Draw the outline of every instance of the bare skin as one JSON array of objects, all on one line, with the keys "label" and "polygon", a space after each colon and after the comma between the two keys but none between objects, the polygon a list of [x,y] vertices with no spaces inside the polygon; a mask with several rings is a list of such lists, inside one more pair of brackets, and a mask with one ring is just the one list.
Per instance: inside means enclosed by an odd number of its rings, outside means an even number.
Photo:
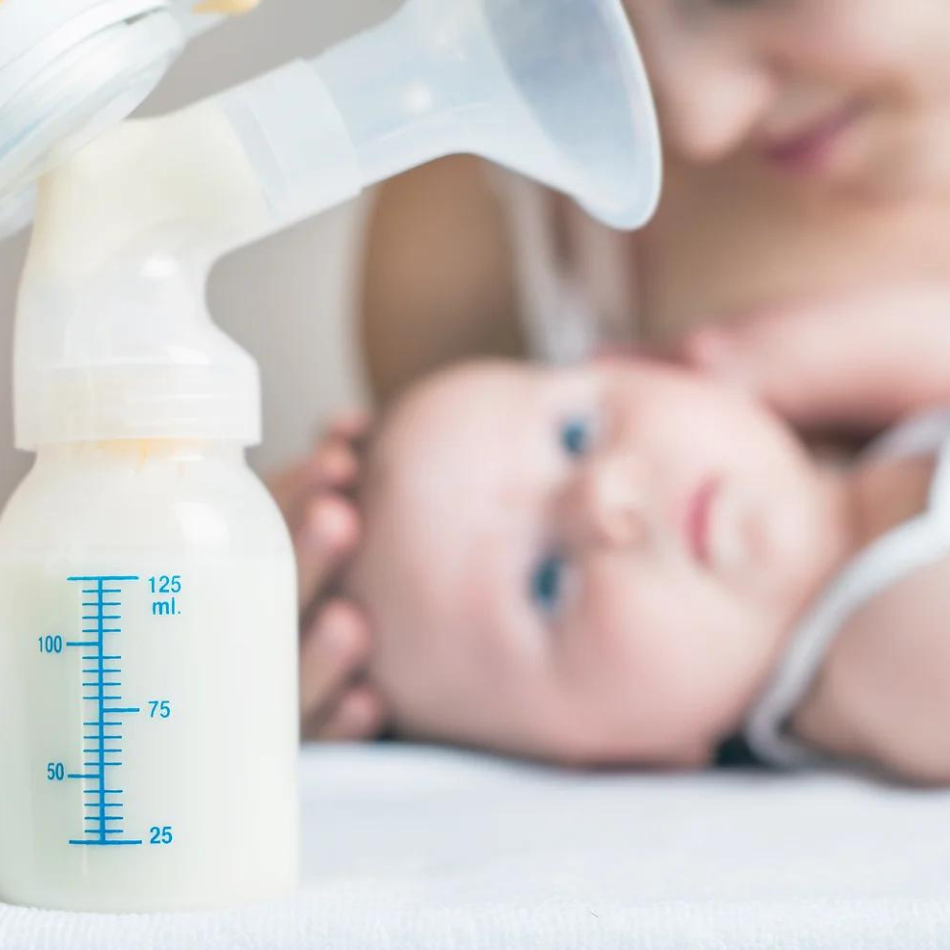
[{"label": "bare skin", "polygon": [[[944,557],[886,589],[860,608],[847,620],[833,644],[819,674],[791,722],[791,729],[806,741],[835,755],[878,764],[892,773],[923,784],[950,784],[950,750],[945,731],[950,693],[950,641],[945,635],[944,619],[950,606],[950,562]],[[866,545],[889,529],[917,515],[926,505],[934,466],[932,459],[919,458],[866,466],[853,473],[851,491],[858,543]]]},{"label": "bare skin", "polygon": [[[627,0],[658,102],[667,157],[665,193],[656,219],[638,235],[620,237],[637,285],[634,320],[647,347],[675,347],[699,365],[746,385],[752,378],[775,407],[811,423],[881,426],[900,414],[904,397],[869,410],[855,395],[868,390],[867,366],[845,374],[840,365],[815,367],[802,387],[801,364],[787,365],[775,355],[798,320],[829,326],[839,319],[851,329],[874,302],[886,297],[909,310],[950,311],[950,154],[943,131],[950,116],[950,65],[943,54],[950,40],[950,23],[939,0],[753,0],[740,5],[712,0]],[[479,162],[463,158],[434,163],[384,187],[372,225],[365,276],[363,327],[376,392],[383,401],[425,371],[464,357],[519,354],[519,322],[506,207]],[[713,361],[693,332],[715,326],[722,342],[737,334],[730,361]],[[814,394],[803,407],[784,395],[796,384]],[[554,223],[576,211],[554,198]],[[912,386],[907,368],[898,381]]]},{"label": "bare skin", "polygon": [[[482,361],[445,371],[409,390],[376,433],[360,498],[367,527],[345,587],[368,611],[378,635],[371,671],[404,734],[582,765],[701,766],[741,724],[814,597],[858,551],[926,506],[934,459],[881,457],[844,471],[812,459],[775,414],[692,373],[643,362],[549,370]],[[846,622],[791,727],[810,744],[841,758],[868,763],[912,782],[950,784],[950,752],[942,729],[950,710],[950,643],[941,629],[950,560],[945,557],[871,599]]]}]

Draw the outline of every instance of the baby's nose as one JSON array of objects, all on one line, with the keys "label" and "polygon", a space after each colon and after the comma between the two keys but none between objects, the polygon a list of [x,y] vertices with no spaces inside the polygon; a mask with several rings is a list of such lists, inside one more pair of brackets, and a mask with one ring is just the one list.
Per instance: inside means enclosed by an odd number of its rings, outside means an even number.
[{"label": "baby's nose", "polygon": [[632,456],[607,458],[591,464],[579,476],[579,488],[575,500],[580,528],[585,543],[611,547],[629,547],[643,544],[647,534],[648,478],[640,461]]}]

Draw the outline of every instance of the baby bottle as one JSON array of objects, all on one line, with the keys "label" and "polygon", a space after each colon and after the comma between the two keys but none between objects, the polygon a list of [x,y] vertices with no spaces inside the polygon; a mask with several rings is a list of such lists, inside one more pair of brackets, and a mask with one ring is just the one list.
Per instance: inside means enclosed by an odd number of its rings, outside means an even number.
[{"label": "baby bottle", "polygon": [[[294,555],[281,514],[245,462],[244,451],[259,435],[259,381],[253,361],[212,324],[202,305],[204,266],[194,238],[219,212],[252,218],[256,208],[226,190],[243,169],[215,161],[213,129],[203,129],[208,145],[206,180],[190,181],[188,170],[168,170],[142,190],[134,177],[159,149],[132,126],[82,154],[44,185],[18,315],[16,353],[17,437],[19,446],[36,452],[35,464],[0,518],[0,746],[4,751],[2,808],[0,812],[0,900],[43,907],[107,912],[208,907],[273,896],[294,887],[298,868],[296,599]],[[177,206],[203,221],[176,217]]]}]

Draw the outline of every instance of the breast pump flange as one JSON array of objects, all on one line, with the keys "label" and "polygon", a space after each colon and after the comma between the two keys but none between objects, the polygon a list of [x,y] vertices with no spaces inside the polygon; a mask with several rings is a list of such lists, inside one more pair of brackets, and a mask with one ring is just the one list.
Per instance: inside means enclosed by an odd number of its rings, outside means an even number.
[{"label": "breast pump flange", "polygon": [[[613,227],[636,227],[650,216],[660,191],[660,150],[653,105],[639,55],[619,0],[410,0],[393,19],[322,57],[326,80],[343,114],[351,121],[355,143],[370,148],[374,136],[381,152],[366,166],[367,183],[427,154],[473,151],[566,191]],[[5,0],[0,6],[0,207],[9,209],[6,220],[0,210],[0,237],[25,220],[23,190],[31,181],[134,110],[157,83],[189,39],[231,13],[254,7],[256,0],[70,0]]]},{"label": "breast pump flange", "polygon": [[277,511],[244,463],[243,450],[260,439],[260,388],[255,362],[213,324],[203,302],[207,271],[222,254],[351,198],[370,185],[445,154],[471,151],[567,192],[609,225],[632,228],[650,216],[660,188],[659,139],[646,81],[628,25],[617,0],[412,0],[392,20],[308,62],[299,61],[170,116],[115,126],[66,159],[54,148],[39,160],[59,165],[42,183],[18,311],[14,373],[17,445],[37,454],[37,463],[0,518],[0,690],[10,714],[0,717],[0,741],[15,752],[4,771],[8,806],[0,814],[0,899],[51,907],[111,911],[213,906],[287,890],[296,876],[295,767],[296,629],[293,552]]}]

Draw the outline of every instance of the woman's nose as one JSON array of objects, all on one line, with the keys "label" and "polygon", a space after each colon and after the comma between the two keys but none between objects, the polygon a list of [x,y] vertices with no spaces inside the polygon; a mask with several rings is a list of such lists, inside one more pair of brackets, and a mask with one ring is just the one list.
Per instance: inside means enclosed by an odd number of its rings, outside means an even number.
[{"label": "woman's nose", "polygon": [[766,115],[775,93],[773,79],[764,63],[757,63],[751,54],[733,50],[703,50],[699,43],[657,53],[653,58],[653,80],[660,111],[665,142],[671,151],[694,163],[711,163],[722,159],[742,146]]},{"label": "woman's nose", "polygon": [[647,534],[647,511],[648,497],[646,471],[635,456],[624,456],[590,461],[576,476],[575,490],[568,495],[569,519],[574,526],[575,540],[577,544],[621,548],[643,544]]}]

